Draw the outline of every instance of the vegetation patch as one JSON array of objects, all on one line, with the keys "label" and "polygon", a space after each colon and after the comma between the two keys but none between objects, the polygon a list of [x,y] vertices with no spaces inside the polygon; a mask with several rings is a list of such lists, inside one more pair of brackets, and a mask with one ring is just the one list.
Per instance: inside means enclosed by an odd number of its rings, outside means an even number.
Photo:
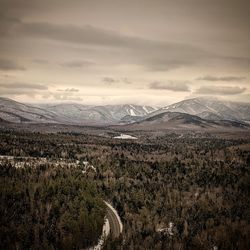
[{"label": "vegetation patch", "polygon": [[87,181],[83,176],[80,168],[68,168],[44,164],[36,166],[27,166],[24,168],[17,168],[8,164],[1,163],[0,170],[0,191],[1,189],[0,204],[1,223],[0,230],[0,249],[81,249],[97,243],[102,231],[105,213],[105,205],[102,200],[98,195],[94,185]]}]

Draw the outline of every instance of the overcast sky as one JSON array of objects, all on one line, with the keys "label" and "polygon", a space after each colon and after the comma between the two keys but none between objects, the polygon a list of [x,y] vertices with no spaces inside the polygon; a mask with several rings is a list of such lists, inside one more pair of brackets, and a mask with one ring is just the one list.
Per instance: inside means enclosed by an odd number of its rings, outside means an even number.
[{"label": "overcast sky", "polygon": [[105,104],[130,103],[156,105],[165,105],[187,98],[206,95],[236,101],[250,101],[250,17],[249,13],[250,5],[249,0],[107,0],[0,0],[0,95],[24,102],[53,102],[57,101],[78,102],[89,104]]}]

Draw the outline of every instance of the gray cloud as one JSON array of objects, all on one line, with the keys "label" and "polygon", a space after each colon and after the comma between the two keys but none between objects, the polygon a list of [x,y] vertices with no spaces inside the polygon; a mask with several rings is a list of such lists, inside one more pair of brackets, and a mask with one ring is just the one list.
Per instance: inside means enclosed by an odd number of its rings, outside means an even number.
[{"label": "gray cloud", "polygon": [[73,88],[67,88],[65,89],[59,89],[56,91],[63,92],[79,92],[79,89]]},{"label": "gray cloud", "polygon": [[81,60],[73,60],[71,61],[60,63],[61,66],[72,68],[75,68],[88,67],[94,64],[93,62]]},{"label": "gray cloud", "polygon": [[102,81],[107,84],[119,83],[132,84],[132,82],[126,77],[117,78],[109,77],[104,77],[103,76]]},{"label": "gray cloud", "polygon": [[[93,90],[94,94],[102,94],[102,90],[105,86],[111,101],[119,95],[131,95],[146,82],[147,86],[141,89],[143,93],[141,99],[135,94],[134,101],[139,103],[143,99],[146,103],[152,96],[153,104],[161,99],[165,102],[164,92],[162,96],[154,97],[155,89],[167,89],[173,91],[169,96],[168,102],[178,101],[187,94],[188,88],[203,92],[207,91],[199,87],[203,85],[215,84],[238,87],[239,89],[226,89],[226,92],[241,92],[248,83],[249,75],[250,58],[249,29],[250,16],[248,12],[250,2],[243,0],[203,0],[175,0],[144,0],[140,1],[128,0],[124,1],[110,0],[105,1],[93,0],[42,0],[0,0],[0,50],[1,58],[12,59],[15,63],[2,69],[0,64],[1,82],[19,81],[28,82],[32,79],[37,82],[56,82],[53,86],[49,84],[51,91],[62,88],[62,91],[55,91],[59,98],[63,95],[81,95]],[[0,94],[4,91],[15,91],[35,93],[46,96],[50,91],[33,90],[26,88],[20,89],[1,87]],[[198,81],[187,83],[182,86],[164,81],[164,79],[185,79],[189,79],[199,77]],[[78,89],[89,88],[81,93],[66,91],[67,86]],[[226,97],[230,99],[241,100],[242,96],[249,93],[249,89],[242,94]],[[23,65],[29,69],[25,72],[13,71],[24,69]],[[93,65],[88,64],[84,59],[94,61]],[[149,85],[152,80],[156,79],[160,82]],[[242,81],[242,85],[236,85],[238,81]],[[111,78],[102,79],[102,75]],[[3,76],[8,73],[9,79]],[[93,98],[89,95],[85,100]],[[128,79],[123,78],[125,73]],[[63,87],[58,83],[64,83]],[[25,59],[25,63],[20,60]]]},{"label": "gray cloud", "polygon": [[[162,55],[153,56],[146,61],[146,68],[150,70],[151,71],[167,71],[181,67],[185,66],[189,66],[193,64],[199,60],[197,59],[204,56],[200,54],[199,56],[197,53],[197,58],[195,54],[194,54],[191,56],[190,57],[184,53],[183,56],[176,54],[176,58],[175,57],[174,55],[175,51],[172,51],[172,53],[169,53],[169,56],[165,55],[165,52],[163,48],[162,53]],[[180,59],[175,59],[178,58],[179,57]],[[172,60],[171,58],[172,56]]]},{"label": "gray cloud", "polygon": [[15,83],[0,83],[0,88],[13,89],[25,89],[26,91],[29,90],[47,90],[48,88],[48,86],[47,85],[39,84],[23,83],[17,82]]},{"label": "gray cloud", "polygon": [[178,81],[169,81],[165,83],[160,82],[156,81],[151,83],[150,83],[149,87],[150,89],[167,90],[178,92],[188,92],[190,91],[188,86],[188,82]]},{"label": "gray cloud", "polygon": [[17,82],[15,83],[0,83],[0,91],[1,95],[5,96],[20,95],[24,95],[32,97],[35,97],[36,94],[44,93],[44,91],[48,90],[48,87],[45,85],[40,84],[36,84],[24,83]]},{"label": "gray cloud", "polygon": [[54,97],[55,100],[59,100],[66,101],[66,100],[71,101],[82,101],[82,98],[80,96],[76,96],[72,93],[68,92],[63,92],[65,93],[50,93],[50,95]]},{"label": "gray cloud", "polygon": [[64,90],[67,92],[79,92],[79,89],[73,88],[68,88]]},{"label": "gray cloud", "polygon": [[[88,46],[95,47],[97,50],[101,48],[109,48],[111,55],[118,52],[124,55],[119,57],[123,61],[119,63],[129,63],[142,65],[151,70],[163,71],[180,67],[185,65],[189,65],[194,63],[202,58],[211,58],[213,54],[185,43],[151,40],[139,37],[125,35],[112,30],[103,29],[88,25],[83,26],[69,25],[62,25],[46,22],[20,22],[11,22],[7,30],[10,37],[21,37],[37,39],[43,39],[73,44],[78,44],[84,46]],[[84,65],[78,62],[72,63],[65,63],[64,66],[75,67],[83,66]]]},{"label": "gray cloud", "polygon": [[[129,36],[112,30],[99,28],[89,25],[78,26],[76,25],[62,25],[49,22],[24,22],[20,20],[16,21],[11,20],[8,25],[4,26],[4,35],[14,38],[25,38],[42,39],[84,46],[93,47],[97,50],[104,49],[110,49],[110,57],[119,52],[123,56],[119,56],[119,64],[126,64],[128,63],[141,65],[150,70],[157,71],[166,71],[181,67],[186,66],[219,60],[222,62],[229,62],[234,64],[248,66],[250,62],[250,60],[247,56],[246,58],[225,56],[215,52],[210,52],[197,46],[193,46],[187,43],[164,41],[154,40],[133,36]],[[86,65],[76,62],[68,63],[64,63],[64,66],[73,67],[81,67]]]},{"label": "gray cloud", "polygon": [[132,83],[128,78],[124,77],[120,80],[126,84],[132,84]]},{"label": "gray cloud", "polygon": [[246,91],[246,88],[240,87],[221,86],[203,86],[198,89],[197,89],[195,93],[197,94],[214,95],[235,95],[240,94]]},{"label": "gray cloud", "polygon": [[21,66],[17,63],[13,61],[6,59],[0,59],[0,70],[6,71],[17,70],[24,70],[26,69],[22,66]]},{"label": "gray cloud", "polygon": [[120,81],[116,79],[111,77],[103,77],[102,81],[103,79],[103,83],[104,82],[108,84],[117,83]]},{"label": "gray cloud", "polygon": [[32,61],[38,64],[44,64],[45,65],[51,63],[47,60],[43,59],[35,59]]},{"label": "gray cloud", "polygon": [[246,77],[230,76],[220,77],[207,75],[207,76],[196,78],[196,80],[209,81],[222,81],[229,82],[238,81],[242,81],[246,79]]}]

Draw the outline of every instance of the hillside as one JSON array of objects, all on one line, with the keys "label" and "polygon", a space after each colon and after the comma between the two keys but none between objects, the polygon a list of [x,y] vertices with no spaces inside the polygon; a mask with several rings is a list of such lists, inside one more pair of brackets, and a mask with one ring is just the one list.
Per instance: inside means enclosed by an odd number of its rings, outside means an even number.
[{"label": "hillside", "polygon": [[197,98],[189,99],[166,106],[151,114],[153,115],[166,112],[166,111],[173,112],[178,112],[185,113],[198,116],[205,119],[214,120],[225,120],[246,121],[250,121],[250,104],[246,103],[228,102],[219,100],[214,98],[209,98],[199,97]]},{"label": "hillside", "polygon": [[67,121],[66,117],[59,116],[55,113],[47,110],[40,107],[37,107],[18,102],[15,101],[7,98],[4,98],[0,97],[0,118],[5,121],[17,123],[53,123],[62,122],[66,123]]},{"label": "hillside", "polygon": [[250,127],[246,123],[242,122],[227,120],[213,120],[202,119],[201,117],[184,113],[178,112],[171,112],[167,111],[169,112],[160,113],[145,119],[126,126],[124,126],[128,129],[145,130],[150,130],[173,129],[246,129]]},{"label": "hillside", "polygon": [[215,99],[207,98],[197,98],[185,100],[159,109],[149,106],[144,106],[127,104],[123,105],[108,105],[98,106],[75,103],[41,104],[33,105],[21,103],[7,98],[0,98],[0,122],[10,122],[16,124],[24,123],[35,124],[53,124],[89,126],[104,126],[115,125],[136,129],[178,129],[176,128],[189,129],[209,128],[232,129],[247,128],[250,121],[250,103],[242,103],[226,102]]},{"label": "hillside", "polygon": [[151,113],[157,109],[150,106],[128,105],[112,105],[96,106],[86,105],[75,103],[44,104],[39,104],[34,105],[21,103],[7,98],[0,97],[0,117],[2,121],[6,121],[16,123],[55,123],[75,125],[106,125],[119,123],[124,117],[130,117],[128,121],[133,121],[134,117],[142,117]]}]

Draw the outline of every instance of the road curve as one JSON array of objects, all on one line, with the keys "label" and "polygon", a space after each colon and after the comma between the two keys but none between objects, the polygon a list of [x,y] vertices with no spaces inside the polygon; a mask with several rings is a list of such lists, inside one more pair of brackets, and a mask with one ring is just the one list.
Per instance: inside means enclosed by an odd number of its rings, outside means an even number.
[{"label": "road curve", "polygon": [[123,226],[120,218],[117,212],[108,202],[104,201],[107,207],[107,215],[106,215],[110,225],[110,230],[111,236],[112,238],[116,238],[119,237],[122,232],[123,228]]}]

